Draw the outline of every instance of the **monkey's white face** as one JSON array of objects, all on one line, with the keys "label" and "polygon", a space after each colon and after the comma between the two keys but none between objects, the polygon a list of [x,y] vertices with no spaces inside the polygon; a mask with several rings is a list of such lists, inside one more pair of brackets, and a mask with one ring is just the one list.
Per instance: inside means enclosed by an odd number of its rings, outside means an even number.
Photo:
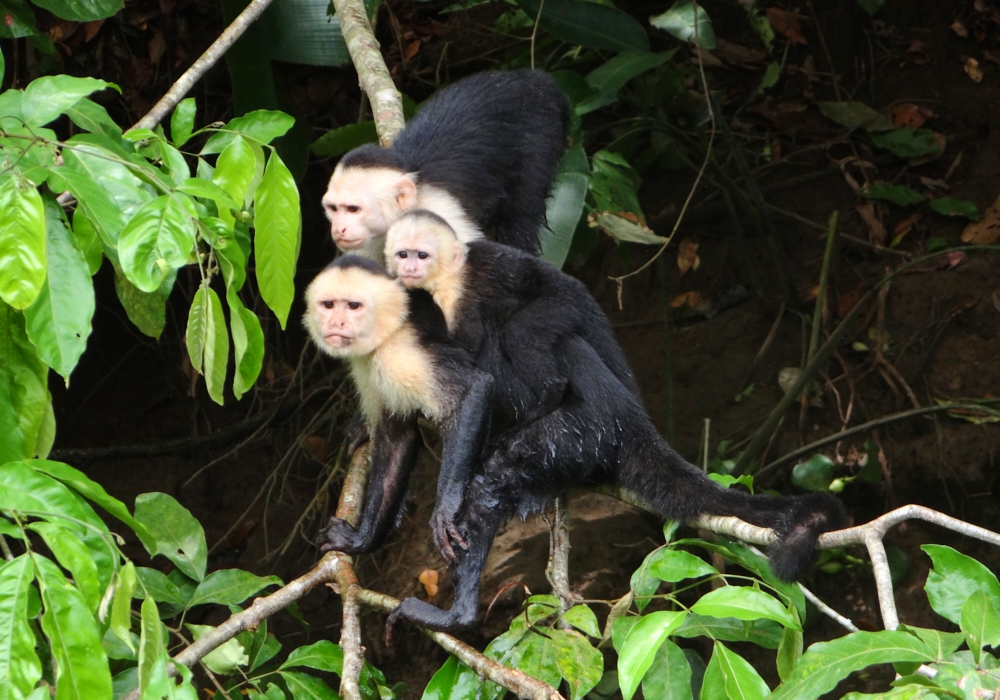
[{"label": "monkey's white face", "polygon": [[370,239],[383,237],[391,223],[402,213],[403,209],[411,207],[416,198],[416,189],[412,180],[402,173],[384,168],[353,168],[342,169],[338,167],[334,173],[322,201],[326,215],[331,225],[331,235],[338,248],[345,252],[356,251],[366,247]]},{"label": "monkey's white face", "polygon": [[424,245],[419,247],[405,248],[398,248],[392,252],[392,265],[394,269],[389,271],[395,273],[403,284],[408,287],[419,287],[428,277],[433,278],[437,268],[438,258],[436,246]]},{"label": "monkey's white face", "polygon": [[352,294],[350,298],[332,298],[326,295],[321,295],[314,300],[312,311],[316,320],[318,334],[325,345],[334,350],[342,350],[350,347],[358,341],[367,339],[371,334],[374,324],[370,300],[359,294]]}]

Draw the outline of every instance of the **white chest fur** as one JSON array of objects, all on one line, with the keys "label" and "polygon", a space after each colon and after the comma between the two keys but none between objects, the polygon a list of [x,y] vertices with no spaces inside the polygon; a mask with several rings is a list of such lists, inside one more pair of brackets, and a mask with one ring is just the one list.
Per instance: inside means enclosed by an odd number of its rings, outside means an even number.
[{"label": "white chest fur", "polygon": [[361,397],[362,410],[370,424],[375,424],[383,412],[404,415],[419,412],[434,421],[439,417],[441,406],[441,393],[435,380],[435,370],[431,356],[419,344],[411,327],[404,326],[370,355],[351,358],[351,373]]}]

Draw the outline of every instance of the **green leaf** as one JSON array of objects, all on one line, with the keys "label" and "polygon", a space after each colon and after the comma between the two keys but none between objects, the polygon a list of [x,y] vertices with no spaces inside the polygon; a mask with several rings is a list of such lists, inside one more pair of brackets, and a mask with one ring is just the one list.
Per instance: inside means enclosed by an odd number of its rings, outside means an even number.
[{"label": "green leaf", "polygon": [[799,487],[809,491],[826,492],[835,476],[834,471],[835,467],[833,461],[823,453],[817,453],[805,461],[797,464],[792,470],[792,483]]},{"label": "green leaf", "polygon": [[831,120],[850,129],[864,128],[870,132],[875,131],[887,131],[895,128],[890,118],[876,111],[865,103],[854,101],[841,102],[837,101],[819,103],[821,112]]},{"label": "green leaf", "polygon": [[149,293],[156,291],[169,270],[177,269],[185,265],[194,248],[195,238],[190,217],[178,203],[168,195],[162,195],[145,205],[130,219],[121,233],[118,243],[119,258],[125,275],[139,290]]},{"label": "green leaf", "polygon": [[562,615],[562,621],[572,626],[591,637],[599,639],[601,636],[600,628],[596,617],[592,610],[586,605],[581,604],[573,606]]},{"label": "green leaf", "polygon": [[[213,182],[219,186],[237,202],[244,204],[248,201],[249,189],[253,180],[255,164],[255,156],[252,148],[241,136],[234,137],[219,156],[213,178]],[[220,210],[220,217],[228,224],[232,225],[233,217],[229,212]]]},{"label": "green leaf", "polygon": [[605,211],[590,214],[588,218],[592,226],[598,226],[613,238],[619,241],[655,245],[663,245],[667,239],[654,234],[651,229],[640,223],[625,218],[615,213]]},{"label": "green leaf", "polygon": [[137,651],[131,631],[131,602],[135,592],[137,582],[135,565],[129,560],[116,575],[114,598],[112,602],[109,624],[110,629],[129,649],[133,654]]},{"label": "green leaf", "polygon": [[25,554],[3,564],[0,568],[0,700],[12,700],[25,697],[42,675],[42,666],[35,649],[35,637],[28,619],[28,603],[31,584],[34,579],[34,570],[31,564],[30,555]]},{"label": "green leaf", "polygon": [[53,523],[37,522],[27,525],[28,529],[37,532],[60,564],[72,574],[75,583],[92,613],[96,614],[102,593],[99,585],[97,567],[87,548],[73,532]]},{"label": "green leaf", "polygon": [[730,641],[751,642],[766,649],[778,649],[784,628],[776,622],[766,619],[757,619],[751,623],[731,617],[719,618],[689,613],[683,625],[674,632],[674,636],[685,638],[705,637],[722,641]]},{"label": "green leaf", "polygon": [[[5,16],[5,21],[0,23],[0,38],[19,38],[27,36],[37,36],[38,32],[35,23],[35,18],[33,12],[23,0],[0,0],[0,10]],[[7,92],[14,92],[12,89]]]},{"label": "green leaf", "polygon": [[187,605],[188,608],[201,604],[212,603],[223,605],[233,605],[241,603],[251,596],[271,585],[282,585],[281,579],[276,576],[260,577],[249,572],[237,569],[221,569],[208,575],[198,586]]},{"label": "green leaf", "polygon": [[64,463],[48,460],[31,460],[27,463],[36,471],[51,476],[102,508],[110,514],[133,530],[148,551],[155,546],[153,538],[146,529],[139,521],[132,517],[124,503],[109,495],[101,485],[91,480],[82,472]]},{"label": "green leaf", "polygon": [[683,651],[675,644],[668,639],[661,644],[656,653],[653,662],[642,679],[641,685],[644,698],[660,700],[693,700],[691,683],[692,673],[691,667]]},{"label": "green leaf", "polygon": [[198,197],[213,201],[220,207],[235,210],[238,214],[242,209],[242,204],[238,203],[226,190],[210,181],[198,178],[190,178],[177,185],[176,190]]},{"label": "green leaf", "polygon": [[36,4],[43,7],[62,19],[80,22],[85,22],[99,20],[112,16],[124,7],[124,0],[37,0]]},{"label": "green leaf", "polygon": [[184,574],[197,581],[204,579],[207,556],[207,549],[203,528],[190,512],[169,495],[162,493],[147,493],[136,497],[135,518],[146,526],[156,543],[156,548],[152,555],[162,554],[175,563]]},{"label": "green leaf", "polygon": [[196,102],[195,98],[186,98],[179,102],[172,115],[170,125],[170,130],[173,144],[178,147],[183,146],[189,139],[193,131],[196,112]]},{"label": "green leaf", "polygon": [[631,700],[643,677],[653,661],[656,651],[662,643],[685,620],[686,612],[659,611],[644,616],[632,627],[624,641],[620,650],[618,665],[619,680],[624,700]]},{"label": "green leaf", "polygon": [[158,339],[165,325],[166,319],[166,301],[173,287],[176,277],[176,270],[171,270],[164,277],[158,289],[150,294],[139,289],[129,281],[119,267],[115,265],[115,285],[116,293],[130,321],[146,335]]},{"label": "green leaf", "polygon": [[86,216],[82,210],[79,209],[73,213],[72,230],[76,246],[82,253],[87,263],[88,270],[91,276],[99,270],[103,261],[103,250],[100,237],[95,227]]},{"label": "green leaf", "polygon": [[874,15],[884,4],[886,0],[857,0],[859,6],[871,15]]},{"label": "green leaf", "polygon": [[269,159],[263,179],[259,185],[255,200],[255,230],[254,247],[257,263],[256,272],[261,296],[278,318],[280,325],[284,329],[291,304],[295,297],[294,276],[300,242],[301,228],[299,194],[290,173],[275,152]]},{"label": "green leaf", "polygon": [[266,110],[255,110],[233,119],[221,130],[211,136],[201,151],[202,155],[224,152],[233,142],[243,140],[237,135],[242,135],[266,144],[283,135],[294,125],[294,118],[280,111]]},{"label": "green leaf", "polygon": [[338,675],[342,675],[343,657],[343,651],[340,646],[328,640],[322,640],[313,644],[297,648],[290,653],[287,660],[281,664],[280,669],[285,669],[297,667],[306,667],[334,673]]},{"label": "green leaf", "polygon": [[27,461],[19,461],[0,465],[0,509],[15,511],[34,511],[47,520],[61,525],[83,535],[86,530],[85,523],[104,530],[103,524],[91,508],[83,501],[77,498],[66,486],[55,480],[32,469]]},{"label": "green leaf", "polygon": [[460,662],[453,656],[449,656],[445,663],[434,675],[425,688],[420,700],[479,700],[485,682],[477,676],[471,669]]},{"label": "green leaf", "polygon": [[321,157],[338,157],[359,146],[368,143],[374,143],[378,141],[378,137],[374,121],[366,120],[346,125],[329,131],[309,145],[310,151],[315,155]]},{"label": "green leaf", "polygon": [[589,180],[586,174],[571,172],[564,172],[558,176],[548,199],[546,217],[547,225],[540,228],[540,238],[542,257],[556,267],[561,269],[569,252],[577,226],[583,211]]},{"label": "green leaf", "polygon": [[42,360],[67,380],[85,349],[91,330],[91,322],[95,308],[95,296],[87,261],[77,247],[64,221],[61,208],[51,196],[47,196],[45,202],[46,213],[47,275],[38,297],[25,311],[27,333]]},{"label": "green leaf", "polygon": [[940,545],[922,545],[921,549],[930,556],[934,568],[928,573],[925,588],[931,607],[941,616],[956,624],[961,624],[961,611],[966,601],[977,591],[982,591],[996,609],[1000,609],[1000,584],[994,574],[981,563],[948,547]]},{"label": "green leaf", "polygon": [[73,123],[88,132],[102,134],[114,140],[121,141],[123,130],[113,121],[105,108],[85,97],[80,99],[65,111],[66,115],[70,118]]},{"label": "green leaf", "polygon": [[186,339],[189,355],[194,369],[205,376],[207,389],[211,398],[221,405],[223,401],[223,388],[228,357],[228,337],[220,301],[216,293],[209,287],[203,286],[196,292],[189,311]]},{"label": "green leaf", "polygon": [[[615,94],[632,79],[645,72],[661,65],[672,58],[676,52],[676,48],[659,54],[632,49],[628,49],[618,54],[589,73],[586,77],[586,82],[602,95]],[[577,105],[578,113],[583,114],[590,110],[580,111],[588,102],[584,101]]]},{"label": "green leaf", "polygon": [[44,611],[41,620],[41,626],[49,643],[54,663],[57,698],[86,700],[112,697],[111,677],[107,658],[101,643],[101,634],[96,621],[78,590],[70,584],[57,566],[45,557],[35,554],[32,559],[39,584]]},{"label": "green leaf", "polygon": [[21,459],[38,454],[44,435],[43,427],[51,418],[51,399],[47,385],[48,369],[39,359],[36,350],[27,337],[23,315],[0,300],[0,356],[3,360],[0,364],[0,464]]},{"label": "green leaf", "polygon": [[978,665],[983,647],[1000,644],[1000,614],[984,592],[980,590],[972,594],[962,607],[960,625],[967,638],[969,647]]},{"label": "green leaf", "polygon": [[136,598],[144,599],[151,596],[155,602],[181,606],[186,608],[189,596],[166,575],[155,569],[143,567],[136,567],[136,574],[138,585],[135,595]]},{"label": "green leaf", "polygon": [[916,129],[904,127],[881,133],[870,133],[869,137],[875,145],[891,152],[900,157],[911,158],[940,154],[942,147],[935,139],[935,135],[932,130],[923,128]]},{"label": "green leaf", "polygon": [[174,663],[179,675],[172,678],[168,676],[167,669],[169,660],[165,649],[153,662],[147,676],[148,682],[142,695],[142,700],[198,700],[198,694],[192,682],[192,672],[182,664]]},{"label": "green leaf", "polygon": [[[803,650],[803,635],[801,631],[790,628],[782,628],[781,641],[779,645],[776,660],[779,677],[784,681],[788,678],[802,654]],[[790,605],[788,609],[789,614],[799,620],[798,613],[794,605]]]},{"label": "green leaf", "polygon": [[924,662],[932,659],[933,655],[924,642],[907,632],[895,631],[855,632],[829,642],[821,642],[811,645],[795,667],[786,682],[777,688],[769,700],[803,700],[815,698],[834,689],[839,681],[851,673],[877,664],[903,662]]},{"label": "green leaf", "polygon": [[714,48],[716,43],[714,31],[709,16],[703,7],[699,3],[696,13],[694,4],[689,0],[679,0],[672,7],[662,14],[650,17],[650,25],[666,31],[682,41],[685,41],[704,49],[710,50]]},{"label": "green leaf", "polygon": [[[78,134],[70,139],[62,151],[65,164],[72,171],[88,177],[92,184],[109,196],[116,212],[104,212],[102,216],[115,216],[115,226],[120,219],[123,224],[158,194],[151,186],[137,175],[136,170],[147,179],[155,178],[163,185],[167,184],[158,171],[152,168],[144,158],[125,152],[120,144],[98,134]],[[100,221],[87,213],[100,232]],[[146,167],[140,169],[134,161],[133,156]],[[58,174],[65,178],[65,174],[59,169]]]},{"label": "green leaf", "polygon": [[773,597],[758,589],[744,586],[726,586],[710,592],[700,598],[690,609],[694,613],[720,618],[732,617],[743,620],[771,619],[786,627],[801,631],[801,624]]},{"label": "green leaf", "polygon": [[951,655],[966,641],[962,632],[949,633],[938,630],[901,625],[900,629],[914,634],[922,640],[928,647],[933,655],[933,660],[939,662]]},{"label": "green leaf", "polygon": [[927,201],[920,193],[907,186],[899,185],[891,185],[883,181],[879,181],[871,184],[863,194],[863,196],[869,199],[885,200],[904,207],[923,203]]},{"label": "green leaf", "polygon": [[322,680],[302,673],[286,671],[281,671],[280,675],[284,680],[294,700],[340,700],[340,696]]},{"label": "green leaf", "polygon": [[655,552],[649,561],[650,570],[653,575],[665,582],[676,582],[691,578],[698,578],[709,575],[715,575],[719,573],[716,569],[702,559],[687,552],[670,548],[661,548]]},{"label": "green leaf", "polygon": [[651,602],[651,598],[657,591],[662,581],[652,574],[650,563],[660,550],[656,549],[646,556],[642,564],[632,575],[630,579],[630,588],[634,597],[634,601],[639,612],[643,612],[646,606]]},{"label": "green leaf", "polygon": [[[617,51],[631,49],[649,51],[649,40],[644,27],[630,15],[611,6],[582,0],[545,0],[539,20],[539,25],[557,39],[590,48]],[[540,0],[516,0],[518,4],[531,19],[539,15]]]},{"label": "green leaf", "polygon": [[233,392],[238,401],[253,385],[262,369],[265,345],[263,333],[259,318],[251,311],[245,308],[234,290],[230,286],[227,290],[227,300],[230,310],[230,327],[233,339],[236,368],[233,381]]},{"label": "green leaf", "polygon": [[[21,109],[27,126],[42,126],[54,120],[84,97],[94,92],[110,87],[118,88],[114,84],[92,78],[80,78],[67,75],[44,76],[33,81],[25,88],[21,104]],[[47,0],[37,4],[47,7]],[[59,13],[63,18],[70,19],[74,18]],[[93,17],[89,19],[99,19],[99,17]],[[119,10],[123,5],[119,3]]]},{"label": "green leaf", "polygon": [[713,657],[718,656],[718,662],[724,681],[724,686],[726,690],[726,697],[750,700],[762,700],[769,695],[770,689],[750,663],[720,643],[716,642]]},{"label": "green leaf", "polygon": [[[162,163],[161,172],[168,176],[174,185],[180,184],[190,179],[190,168],[184,156],[178,149],[166,142],[159,142],[160,155]],[[187,198],[180,198],[183,203],[191,203]]]},{"label": "green leaf", "polygon": [[15,308],[24,309],[32,303],[41,291],[46,275],[46,229],[45,214],[42,199],[36,188],[13,175],[0,181],[0,211],[5,213],[0,222],[0,298]]},{"label": "green leaf", "polygon": [[958,216],[963,217],[975,222],[980,221],[980,215],[978,209],[974,203],[968,200],[963,200],[946,196],[930,200],[929,205],[931,209],[940,214],[947,216]]},{"label": "green leaf", "polygon": [[552,629],[550,633],[554,648],[555,664],[561,675],[566,681],[570,689],[570,700],[580,700],[590,692],[601,680],[604,670],[603,656],[600,651],[590,644],[585,637],[575,630]]},{"label": "green leaf", "polygon": [[147,597],[141,604],[140,613],[140,640],[138,661],[140,694],[145,697],[145,692],[151,681],[157,661],[166,653],[162,631],[162,624],[156,604],[152,599]]},{"label": "green leaf", "polygon": [[[211,671],[218,674],[229,675],[235,673],[238,667],[249,663],[249,657],[245,652],[243,645],[235,638],[230,638],[206,655],[202,660]],[[212,626],[186,623],[186,627],[191,631],[194,639],[197,639],[216,628]]]},{"label": "green leaf", "polygon": [[78,203],[78,210],[82,211],[100,235],[103,242],[110,248],[117,248],[118,239],[127,219],[124,213],[108,191],[98,183],[72,151],[67,150],[62,153],[67,166],[57,168],[56,171]]}]

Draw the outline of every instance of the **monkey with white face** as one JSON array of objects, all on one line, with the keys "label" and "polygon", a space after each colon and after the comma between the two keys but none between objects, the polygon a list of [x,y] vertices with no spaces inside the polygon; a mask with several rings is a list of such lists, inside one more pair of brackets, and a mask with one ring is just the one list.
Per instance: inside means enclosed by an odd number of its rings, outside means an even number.
[{"label": "monkey with white face", "polygon": [[[837,501],[820,493],[797,498],[754,495],[719,487],[696,467],[686,462],[657,434],[633,389],[625,386],[590,344],[577,334],[561,335],[548,351],[555,359],[556,371],[566,378],[565,390],[554,410],[533,419],[512,418],[518,412],[502,405],[508,395],[503,380],[478,370],[468,353],[446,340],[444,318],[425,290],[406,290],[374,262],[346,255],[324,270],[308,288],[305,324],[316,343],[331,355],[348,358],[364,412],[373,430],[372,468],[361,526],[356,529],[333,517],[322,534],[326,549],[354,553],[375,547],[398,512],[419,444],[415,415],[422,412],[439,427],[444,443],[433,527],[439,549],[450,550],[456,601],[448,612],[414,598],[407,598],[389,618],[389,628],[398,620],[409,620],[438,630],[467,626],[476,620],[480,576],[497,529],[515,512],[524,514],[541,508],[574,485],[618,484],[642,497],[659,517],[689,522],[704,514],[732,515],[759,526],[775,528],[779,538],[769,549],[773,571],[783,580],[792,580],[809,565],[817,535],[838,525],[842,514]],[[462,495],[457,507],[441,519],[442,502],[457,490]],[[517,354],[509,359],[515,366],[527,360]]]},{"label": "monkey with white face", "polygon": [[541,70],[478,72],[434,94],[387,150],[368,143],[344,155],[333,172],[323,203],[335,244],[344,252],[354,252],[381,262],[386,229],[404,212],[413,208],[429,209],[446,219],[463,243],[493,232],[498,240],[533,253],[538,250],[538,231],[545,222],[546,200],[566,144],[569,105],[553,79]]}]

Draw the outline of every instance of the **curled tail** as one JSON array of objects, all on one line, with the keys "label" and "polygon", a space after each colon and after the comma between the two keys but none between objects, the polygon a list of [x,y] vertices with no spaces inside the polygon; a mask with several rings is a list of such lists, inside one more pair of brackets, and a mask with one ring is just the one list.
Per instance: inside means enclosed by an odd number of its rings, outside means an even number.
[{"label": "curled tail", "polygon": [[620,484],[646,501],[649,509],[663,518],[690,522],[703,515],[733,516],[757,526],[772,528],[779,537],[767,549],[772,572],[781,580],[792,581],[804,574],[814,562],[816,541],[820,534],[839,528],[844,520],[843,508],[838,500],[826,494],[812,494],[801,496],[751,495],[741,491],[721,487],[710,479],[697,467],[687,462],[657,435],[622,460],[622,469],[619,475]]}]

